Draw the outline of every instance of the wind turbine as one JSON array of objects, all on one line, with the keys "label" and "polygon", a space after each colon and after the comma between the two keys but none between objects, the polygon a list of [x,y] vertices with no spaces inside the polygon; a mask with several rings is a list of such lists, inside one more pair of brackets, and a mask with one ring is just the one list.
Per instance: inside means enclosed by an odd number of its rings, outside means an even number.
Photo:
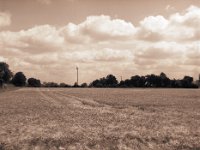
[{"label": "wind turbine", "polygon": [[77,86],[78,84],[78,69],[79,69],[76,65],[77,75]]}]

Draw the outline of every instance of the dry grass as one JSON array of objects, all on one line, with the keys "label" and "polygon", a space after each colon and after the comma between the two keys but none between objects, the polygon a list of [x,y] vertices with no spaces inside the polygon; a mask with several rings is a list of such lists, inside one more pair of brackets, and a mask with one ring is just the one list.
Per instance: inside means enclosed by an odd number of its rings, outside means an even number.
[{"label": "dry grass", "polygon": [[27,150],[31,149],[40,150],[46,149],[55,150],[70,150],[74,149],[83,150],[141,150],[200,150],[200,90],[170,89],[35,89],[28,88],[0,93],[0,150],[22,149]]}]

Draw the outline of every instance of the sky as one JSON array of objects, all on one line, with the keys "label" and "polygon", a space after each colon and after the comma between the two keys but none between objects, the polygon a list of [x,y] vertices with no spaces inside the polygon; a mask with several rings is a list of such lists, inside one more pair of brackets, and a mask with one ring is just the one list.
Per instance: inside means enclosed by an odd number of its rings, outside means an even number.
[{"label": "sky", "polygon": [[181,79],[185,75],[189,75],[197,79],[200,69],[200,0],[92,0],[0,0],[0,61],[7,62],[14,73],[20,71],[24,72],[27,78],[33,77],[41,79],[43,81],[64,82],[72,85],[76,80],[76,66],[79,66],[79,83],[85,82],[89,83],[95,79],[100,78],[109,74],[114,74],[120,81],[121,75],[124,80],[134,75],[160,74],[160,72],[164,72],[171,78]]}]

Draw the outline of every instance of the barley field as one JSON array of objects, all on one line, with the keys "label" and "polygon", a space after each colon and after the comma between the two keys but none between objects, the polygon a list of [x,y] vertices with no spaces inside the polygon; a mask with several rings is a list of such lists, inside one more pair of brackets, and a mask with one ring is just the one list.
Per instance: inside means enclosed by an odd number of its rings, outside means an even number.
[{"label": "barley field", "polygon": [[60,88],[23,88],[4,92],[0,92],[0,150],[82,150],[200,150],[200,90],[186,89],[103,89],[87,88],[83,89],[75,88],[64,89]]}]

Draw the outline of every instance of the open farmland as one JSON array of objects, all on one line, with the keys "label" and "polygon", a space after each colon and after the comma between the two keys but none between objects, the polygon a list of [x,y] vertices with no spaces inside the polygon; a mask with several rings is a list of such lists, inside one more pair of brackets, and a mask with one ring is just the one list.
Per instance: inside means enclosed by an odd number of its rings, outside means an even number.
[{"label": "open farmland", "polygon": [[200,90],[176,89],[97,89],[93,88],[89,89],[71,89],[56,89],[40,88],[36,89],[30,88],[24,88],[0,93],[0,150],[21,149],[27,150],[32,149],[38,150],[49,149],[54,150],[58,149],[62,150],[66,149],[91,150],[141,150],[200,150]]}]

